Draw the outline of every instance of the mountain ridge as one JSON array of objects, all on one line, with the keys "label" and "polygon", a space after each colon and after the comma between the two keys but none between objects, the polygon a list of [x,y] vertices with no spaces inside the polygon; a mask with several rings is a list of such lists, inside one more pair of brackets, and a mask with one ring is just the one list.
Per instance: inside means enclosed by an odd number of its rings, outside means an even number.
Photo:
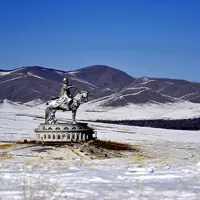
[{"label": "mountain ridge", "polygon": [[200,103],[200,83],[187,81],[182,79],[158,78],[145,77],[137,78],[115,68],[104,65],[93,65],[71,71],[66,71],[57,69],[53,69],[37,66],[27,66],[10,70],[0,70],[0,85],[2,89],[0,91],[0,100],[7,99],[24,103],[38,99],[45,101],[51,98],[59,95],[61,84],[64,77],[69,77],[70,84],[74,84],[78,86],[79,90],[86,89],[90,92],[90,100],[92,100],[106,97],[108,99],[101,104],[104,106],[123,106],[132,103],[138,104],[152,102],[165,103],[170,102],[174,102],[182,100],[196,103]]}]

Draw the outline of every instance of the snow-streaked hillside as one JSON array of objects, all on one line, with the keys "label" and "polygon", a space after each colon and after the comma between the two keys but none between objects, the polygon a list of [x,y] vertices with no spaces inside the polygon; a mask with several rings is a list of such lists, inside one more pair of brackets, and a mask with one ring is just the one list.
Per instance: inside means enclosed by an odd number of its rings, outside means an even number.
[{"label": "snow-streaked hillside", "polygon": [[[0,84],[1,88],[0,93],[0,100],[8,99],[16,102],[20,102],[24,103],[38,99],[46,101],[59,95],[61,84],[64,77],[68,78],[70,83],[78,86],[78,90],[88,90],[90,93],[90,100],[96,100],[99,98],[107,98],[107,102],[104,102],[104,106],[120,107],[132,103],[138,104],[149,103],[165,103],[183,101],[188,101],[196,103],[200,103],[200,83],[189,82],[189,81],[173,79],[151,78],[146,77],[140,78],[133,77],[120,70],[104,65],[95,65],[68,72],[55,69],[50,69],[37,66],[22,67],[14,70],[6,71],[0,70]],[[72,89],[71,93],[74,93],[74,89]]]}]

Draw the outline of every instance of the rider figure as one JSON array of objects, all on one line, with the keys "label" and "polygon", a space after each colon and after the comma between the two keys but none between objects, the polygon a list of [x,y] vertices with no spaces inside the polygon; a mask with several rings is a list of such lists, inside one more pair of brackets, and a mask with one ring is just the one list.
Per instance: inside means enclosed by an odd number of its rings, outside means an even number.
[{"label": "rider figure", "polygon": [[65,97],[67,96],[67,99],[66,100],[68,105],[70,103],[72,99],[72,94],[71,96],[70,89],[73,88],[78,88],[74,85],[69,85],[68,80],[69,79],[65,78],[64,77],[61,90],[60,95],[60,97],[66,96]]}]

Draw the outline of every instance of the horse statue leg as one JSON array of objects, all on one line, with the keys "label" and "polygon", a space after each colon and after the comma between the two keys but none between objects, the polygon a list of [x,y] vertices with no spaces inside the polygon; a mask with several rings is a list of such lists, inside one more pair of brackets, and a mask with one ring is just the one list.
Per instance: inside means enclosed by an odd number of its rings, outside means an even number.
[{"label": "horse statue leg", "polygon": [[75,124],[76,124],[76,120],[75,117],[76,119],[76,114],[77,110],[72,110],[72,123]]},{"label": "horse statue leg", "polygon": [[58,123],[56,117],[55,116],[55,112],[58,111],[54,108],[50,108],[52,107],[47,106],[45,110],[45,123],[48,124],[57,124]]}]

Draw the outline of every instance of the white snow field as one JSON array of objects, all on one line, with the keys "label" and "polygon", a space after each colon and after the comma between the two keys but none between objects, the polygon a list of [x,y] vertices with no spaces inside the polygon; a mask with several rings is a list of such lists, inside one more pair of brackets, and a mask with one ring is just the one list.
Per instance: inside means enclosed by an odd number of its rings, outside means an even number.
[{"label": "white snow field", "polygon": [[[53,199],[83,199],[96,200],[109,199],[150,200],[157,200],[161,199],[168,200],[196,200],[200,199],[200,131],[187,131],[158,129],[142,127],[126,126],[89,122],[90,126],[94,127],[98,134],[98,138],[109,140],[129,143],[136,146],[141,149],[144,156],[138,157],[133,157],[98,160],[83,159],[64,149],[59,149],[45,153],[37,154],[25,148],[17,148],[9,150],[12,156],[6,156],[7,149],[0,149],[0,200],[17,199]],[[98,102],[94,105],[90,103],[81,106],[77,113],[77,120],[112,119],[138,119],[181,118],[200,117],[200,105],[184,102],[181,103],[169,104],[132,105],[122,108],[104,108],[98,107]],[[34,105],[34,101],[29,104],[23,105],[5,100],[0,106],[0,133],[1,141],[14,141],[23,139],[25,137],[34,138],[34,129],[40,123],[44,122],[44,104]],[[58,112],[56,116],[63,122],[67,119],[71,120],[71,113]],[[55,153],[59,157],[64,153],[64,159],[55,159]]]},{"label": "white snow field", "polygon": [[114,108],[114,109],[110,107],[106,108],[107,107],[101,107],[102,103],[106,101],[107,100],[103,100],[99,101],[92,101],[86,104],[83,104],[80,109],[88,113],[87,115],[83,112],[79,115],[81,119],[84,115],[86,118],[91,119],[107,119],[112,120],[133,119],[183,119],[200,117],[200,104],[197,104],[185,101],[176,103],[168,103],[162,104],[156,103],[136,104],[132,104],[122,107]]}]

